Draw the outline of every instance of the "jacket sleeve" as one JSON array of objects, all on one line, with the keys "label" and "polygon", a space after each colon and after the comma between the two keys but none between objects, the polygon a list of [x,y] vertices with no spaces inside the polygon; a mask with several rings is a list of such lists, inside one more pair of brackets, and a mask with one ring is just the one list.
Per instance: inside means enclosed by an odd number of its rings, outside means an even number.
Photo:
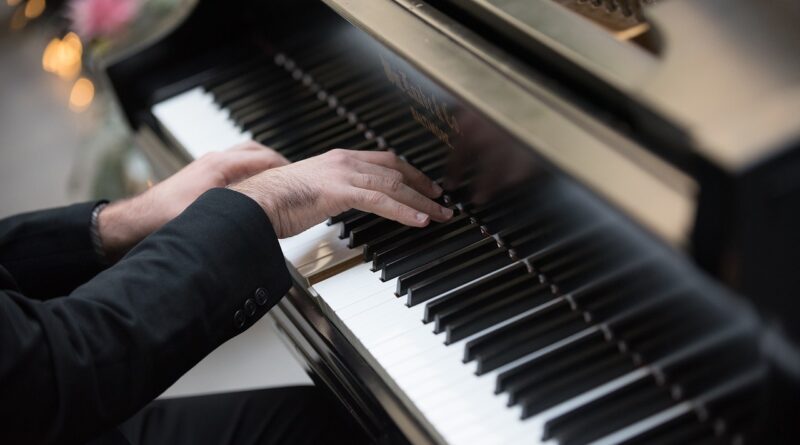
[{"label": "jacket sleeve", "polygon": [[44,299],[67,294],[103,270],[103,263],[95,252],[91,241],[90,228],[91,213],[97,203],[85,203],[59,208],[29,213],[8,218],[0,221],[0,263],[14,278],[18,286],[28,298]]},{"label": "jacket sleeve", "polygon": [[291,282],[276,236],[263,210],[252,199],[231,190],[215,189],[204,194],[180,216],[143,241],[122,260],[64,298],[41,302],[11,292],[0,296],[0,443],[81,443],[96,434],[109,429],[142,408],[215,348],[256,321],[288,291]]}]

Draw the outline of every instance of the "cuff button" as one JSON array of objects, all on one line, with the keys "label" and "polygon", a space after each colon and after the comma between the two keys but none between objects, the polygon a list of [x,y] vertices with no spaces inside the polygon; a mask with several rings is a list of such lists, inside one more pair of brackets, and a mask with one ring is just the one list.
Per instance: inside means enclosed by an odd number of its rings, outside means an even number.
[{"label": "cuff button", "polygon": [[234,322],[236,327],[240,329],[244,327],[245,325],[245,315],[243,311],[241,310],[237,310],[234,314]]},{"label": "cuff button", "polygon": [[247,299],[244,304],[244,309],[247,315],[251,316],[255,315],[256,311],[256,303],[252,300],[254,299]]},{"label": "cuff button", "polygon": [[255,292],[255,299],[256,303],[260,306],[263,306],[267,304],[268,298],[268,292],[263,288],[258,288]]}]

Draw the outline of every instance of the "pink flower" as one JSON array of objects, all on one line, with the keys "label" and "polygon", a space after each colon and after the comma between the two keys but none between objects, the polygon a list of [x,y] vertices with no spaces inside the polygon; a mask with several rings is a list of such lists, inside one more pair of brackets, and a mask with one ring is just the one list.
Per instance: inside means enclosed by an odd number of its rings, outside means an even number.
[{"label": "pink flower", "polygon": [[71,0],[69,7],[69,16],[73,23],[74,30],[80,35],[86,39],[113,35],[125,29],[138,13],[141,6],[141,0]]}]

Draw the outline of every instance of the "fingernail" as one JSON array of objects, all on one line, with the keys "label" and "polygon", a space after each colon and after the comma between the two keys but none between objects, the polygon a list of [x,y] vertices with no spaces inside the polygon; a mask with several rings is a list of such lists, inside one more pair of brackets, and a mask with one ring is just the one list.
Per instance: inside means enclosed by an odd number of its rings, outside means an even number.
[{"label": "fingernail", "polygon": [[423,223],[427,221],[428,217],[428,215],[424,213],[420,212],[416,214],[416,220],[421,223]]},{"label": "fingernail", "polygon": [[439,186],[439,184],[435,182],[433,182],[433,188],[435,193],[437,197],[441,195],[443,192],[443,190],[441,186]]},{"label": "fingernail", "polygon": [[444,217],[448,218],[452,217],[454,212],[453,211],[452,209],[445,207],[441,207],[441,212]]}]

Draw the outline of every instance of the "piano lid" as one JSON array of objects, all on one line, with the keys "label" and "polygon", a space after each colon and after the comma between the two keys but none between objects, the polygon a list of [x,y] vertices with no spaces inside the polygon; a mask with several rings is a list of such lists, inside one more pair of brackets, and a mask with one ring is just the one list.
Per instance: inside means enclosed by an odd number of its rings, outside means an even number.
[{"label": "piano lid", "polygon": [[[800,8],[796,2],[783,0],[765,3],[744,0],[434,0],[429,3],[462,21],[484,25],[481,36],[518,45],[533,55],[560,66],[559,76],[575,77],[580,73],[579,83],[603,90],[613,90],[632,102],[627,113],[633,126],[667,140],[672,153],[664,154],[669,160],[682,158],[680,151],[690,148],[702,158],[729,174],[736,174],[779,154],[800,139],[800,130],[794,118],[800,108],[800,30],[796,25],[800,17]],[[655,120],[639,109],[643,108],[663,118]],[[670,132],[658,127],[675,126]]]}]

